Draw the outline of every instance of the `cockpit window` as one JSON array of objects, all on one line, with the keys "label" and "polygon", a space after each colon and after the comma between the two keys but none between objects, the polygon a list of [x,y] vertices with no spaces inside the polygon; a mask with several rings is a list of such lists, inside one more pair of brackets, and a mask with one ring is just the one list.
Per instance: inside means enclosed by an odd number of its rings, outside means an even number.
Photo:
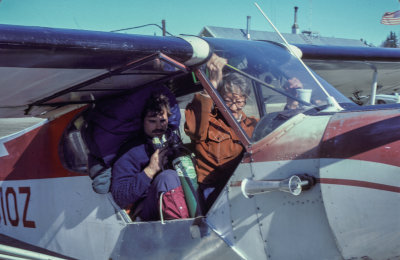
[{"label": "cockpit window", "polygon": [[[332,96],[338,104],[345,106],[353,103],[325,81],[313,72],[305,67],[302,63],[283,46],[279,44],[266,42],[251,42],[233,40],[229,42],[214,38],[206,39],[213,48],[215,54],[226,59],[228,63],[223,70],[223,74],[235,73],[245,77],[247,83],[251,89],[251,94],[242,110],[249,116],[255,116],[258,120],[258,125],[251,134],[247,133],[249,139],[253,142],[257,142],[267,135],[277,127],[283,124],[295,115],[309,111],[313,113],[318,113],[326,108],[329,104]],[[222,99],[226,102],[228,109],[231,101]],[[246,111],[250,111],[248,115]]]},{"label": "cockpit window", "polygon": [[64,132],[60,144],[60,150],[59,148],[61,162],[65,168],[71,171],[84,174],[87,174],[88,166],[87,167],[88,159],[88,150],[82,136],[82,128],[85,127],[85,122],[83,116],[79,115],[73,119]]}]

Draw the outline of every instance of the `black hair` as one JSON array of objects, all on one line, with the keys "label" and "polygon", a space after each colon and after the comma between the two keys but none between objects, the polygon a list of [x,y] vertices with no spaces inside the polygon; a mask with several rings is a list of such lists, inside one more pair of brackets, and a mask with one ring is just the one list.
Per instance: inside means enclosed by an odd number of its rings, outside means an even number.
[{"label": "black hair", "polygon": [[168,97],[162,94],[154,94],[149,98],[148,98],[144,106],[144,108],[142,114],[142,119],[144,119],[147,114],[151,112],[151,116],[155,116],[164,114],[163,113],[164,109],[166,109],[168,118],[170,116],[171,116],[169,101]]}]

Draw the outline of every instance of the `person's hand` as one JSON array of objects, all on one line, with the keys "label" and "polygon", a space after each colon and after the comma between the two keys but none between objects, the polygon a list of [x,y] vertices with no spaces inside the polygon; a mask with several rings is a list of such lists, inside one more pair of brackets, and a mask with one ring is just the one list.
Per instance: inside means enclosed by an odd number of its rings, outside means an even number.
[{"label": "person's hand", "polygon": [[299,102],[295,100],[288,98],[287,99],[287,103],[284,109],[285,110],[291,110],[298,109],[299,107]]},{"label": "person's hand", "polygon": [[294,96],[296,96],[296,89],[300,89],[303,88],[303,85],[300,80],[295,77],[293,77],[286,82],[283,87],[287,92]]},{"label": "person's hand", "polygon": [[213,53],[211,58],[210,59],[207,63],[207,67],[209,71],[209,78],[214,87],[217,88],[217,87],[219,83],[222,79],[222,71],[223,67],[227,64],[227,59],[219,57],[214,53]]},{"label": "person's hand", "polygon": [[163,150],[157,149],[153,154],[150,159],[149,165],[144,169],[145,174],[150,178],[153,179],[156,174],[163,169],[163,165],[164,165],[167,159],[166,155],[167,149],[161,149]]}]

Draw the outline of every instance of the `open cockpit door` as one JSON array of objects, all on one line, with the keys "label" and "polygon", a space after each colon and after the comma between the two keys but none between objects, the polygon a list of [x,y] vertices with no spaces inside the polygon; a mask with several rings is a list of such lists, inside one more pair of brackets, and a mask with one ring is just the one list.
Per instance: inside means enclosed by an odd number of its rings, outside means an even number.
[{"label": "open cockpit door", "polygon": [[61,29],[0,25],[0,117],[44,116],[45,113],[57,107],[72,104],[88,104],[109,96],[119,95],[132,89],[176,77],[186,72],[186,65],[192,65],[198,61],[207,58],[208,50],[204,50],[204,57],[200,58],[195,53],[192,42],[177,37],[158,37]]}]

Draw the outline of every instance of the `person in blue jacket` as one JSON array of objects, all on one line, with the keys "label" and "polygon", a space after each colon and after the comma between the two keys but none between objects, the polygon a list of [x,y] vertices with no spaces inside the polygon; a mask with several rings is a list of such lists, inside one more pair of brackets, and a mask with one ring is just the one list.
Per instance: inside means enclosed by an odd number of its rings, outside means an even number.
[{"label": "person in blue jacket", "polygon": [[168,148],[155,149],[151,139],[157,137],[161,138],[168,131],[168,119],[171,115],[168,98],[163,95],[152,95],[146,102],[144,109],[142,118],[143,122],[143,128],[141,134],[141,138],[135,138],[134,142],[130,149],[119,158],[114,164],[112,170],[112,177],[111,192],[116,203],[123,209],[131,209],[135,210],[140,203],[141,209],[139,215],[142,220],[156,220],[160,219],[160,204],[161,202],[163,218],[168,219],[185,218],[189,217],[183,190],[178,176],[176,171],[172,169],[167,169],[168,162]]},{"label": "person in blue jacket", "polygon": [[89,176],[93,179],[92,186],[94,191],[101,194],[108,193],[110,188],[111,168],[117,158],[118,152],[121,148],[128,140],[133,139],[138,135],[142,127],[142,119],[141,117],[146,100],[154,93],[164,94],[168,99],[171,113],[168,119],[169,128],[173,130],[178,129],[181,116],[179,108],[174,95],[170,92],[168,88],[162,85],[157,85],[136,90],[130,94],[109,99],[99,102],[91,109],[86,112],[85,119],[87,123],[87,127],[83,130],[83,137],[87,146],[89,151],[88,160]]}]

